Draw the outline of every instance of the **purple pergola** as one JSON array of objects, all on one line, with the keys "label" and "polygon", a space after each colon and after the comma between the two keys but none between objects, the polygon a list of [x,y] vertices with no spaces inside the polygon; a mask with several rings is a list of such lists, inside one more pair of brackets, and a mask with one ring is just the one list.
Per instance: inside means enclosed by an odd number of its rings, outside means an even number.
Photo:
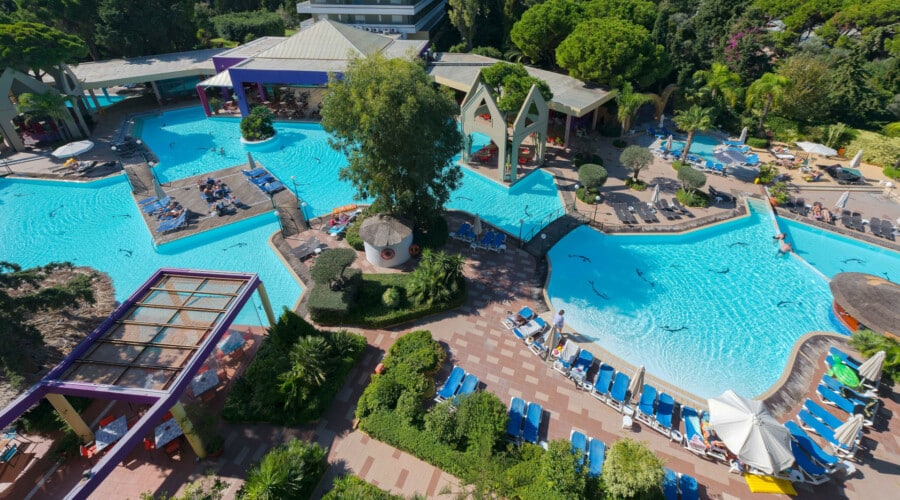
[{"label": "purple pergola", "polygon": [[[270,324],[274,324],[275,319],[263,284],[256,274],[162,268],[156,272],[46,376],[0,412],[0,428],[5,428],[43,398],[52,395],[104,398],[151,405],[136,424],[89,470],[84,473],[83,480],[65,497],[73,499],[87,498],[127,454],[150,433],[166,413],[178,403],[180,397],[254,292],[258,291]],[[190,434],[192,430],[188,424],[184,434]]]}]

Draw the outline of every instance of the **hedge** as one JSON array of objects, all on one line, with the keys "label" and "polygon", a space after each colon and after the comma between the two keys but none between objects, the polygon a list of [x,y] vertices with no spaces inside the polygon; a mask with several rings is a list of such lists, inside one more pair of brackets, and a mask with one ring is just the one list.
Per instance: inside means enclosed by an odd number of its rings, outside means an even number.
[{"label": "hedge", "polygon": [[318,324],[340,324],[345,323],[351,311],[355,309],[355,304],[359,295],[362,279],[362,272],[357,269],[347,269],[344,274],[346,282],[341,290],[333,290],[326,284],[317,284],[310,290],[307,305],[311,319]]},{"label": "hedge", "polygon": [[254,12],[241,12],[225,14],[213,17],[211,21],[219,37],[238,42],[245,43],[264,36],[284,36],[285,28],[284,21],[277,13],[261,11]]},{"label": "hedge", "polygon": [[405,500],[405,497],[392,494],[373,485],[353,475],[349,475],[341,477],[334,478],[332,490],[323,496],[323,500],[348,500],[355,499],[378,500]]}]

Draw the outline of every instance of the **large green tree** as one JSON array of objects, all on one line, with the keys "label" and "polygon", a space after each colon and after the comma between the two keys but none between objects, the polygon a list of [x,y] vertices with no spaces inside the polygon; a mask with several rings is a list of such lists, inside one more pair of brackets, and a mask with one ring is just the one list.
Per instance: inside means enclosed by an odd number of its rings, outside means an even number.
[{"label": "large green tree", "polygon": [[618,440],[612,444],[607,452],[602,475],[608,497],[613,498],[619,498],[640,499],[661,497],[661,487],[664,474],[663,461],[645,444],[626,438]]},{"label": "large green tree", "polygon": [[350,164],[339,172],[341,179],[350,181],[356,186],[358,196],[363,199],[374,197],[382,210],[403,215],[418,221],[441,210],[452,192],[458,187],[462,176],[459,166],[450,164],[452,157],[462,148],[462,137],[455,119],[459,109],[449,90],[435,87],[421,65],[405,59],[386,59],[380,56],[352,59],[342,78],[332,77],[322,110],[322,127],[332,135],[331,146],[347,155]]},{"label": "large green tree", "polygon": [[96,28],[96,40],[107,56],[120,57],[134,57],[183,51],[191,49],[195,43],[196,27],[193,20],[194,9],[192,0],[100,0],[99,11],[100,22]]},{"label": "large green tree", "polygon": [[62,132],[66,139],[71,138],[72,134],[66,125],[64,121],[71,117],[66,104],[68,98],[53,90],[40,94],[24,93],[19,96],[18,101],[17,111],[26,116],[26,118],[35,120],[50,119],[55,127]]},{"label": "large green tree", "polygon": [[492,2],[485,0],[449,0],[447,13],[451,23],[460,33],[466,46],[466,50],[471,50],[473,46],[477,28],[479,23],[479,19],[486,17],[490,14]]},{"label": "large green tree", "polygon": [[647,87],[666,75],[669,71],[668,60],[663,47],[652,42],[650,32],[643,27],[616,18],[596,18],[581,23],[575,29],[556,49],[556,55],[559,65],[568,70],[571,76],[581,79],[615,86],[619,86],[628,81],[634,82],[641,88]]},{"label": "large green tree", "polygon": [[510,35],[512,41],[524,55],[536,63],[556,66],[556,49],[570,34],[583,19],[584,11],[582,4],[571,0],[549,0],[545,2],[535,5],[523,13],[521,19],[513,25]]},{"label": "large green tree", "polygon": [[0,376],[17,384],[22,381],[22,372],[25,368],[25,354],[37,352],[43,344],[40,333],[27,322],[35,314],[43,311],[64,309],[76,305],[82,301],[94,303],[93,285],[94,275],[89,273],[75,273],[68,282],[56,283],[52,278],[60,273],[65,274],[70,272],[73,267],[69,263],[52,263],[45,266],[23,269],[16,264],[0,261],[0,336],[3,340],[0,344]]},{"label": "large green tree", "polygon": [[615,17],[643,26],[649,30],[652,29],[658,14],[658,10],[655,3],[647,0],[591,0],[585,4],[585,11],[588,17]]},{"label": "large green tree", "polygon": [[856,49],[851,51],[836,61],[832,69],[828,74],[823,86],[825,91],[827,100],[831,105],[830,113],[833,120],[838,121],[845,121],[857,127],[864,127],[869,126],[870,122],[884,118],[885,106],[888,96],[879,95],[861,50]]},{"label": "large green tree", "polygon": [[726,65],[714,62],[709,70],[699,70],[692,75],[696,83],[702,83],[702,87],[710,92],[711,97],[714,101],[721,96],[728,104],[732,109],[736,104],[742,91],[740,75],[730,70]]},{"label": "large green tree", "polygon": [[485,83],[492,88],[492,94],[495,99],[500,110],[513,116],[520,110],[532,86],[536,85],[544,100],[549,101],[553,96],[549,86],[544,80],[530,76],[526,68],[521,64],[500,62],[481,70]]},{"label": "large green tree", "polygon": [[92,59],[99,59],[101,55],[94,39],[96,25],[99,20],[98,13],[99,0],[16,0],[20,15],[27,13],[34,21],[47,23],[63,32],[77,36],[82,39],[87,46]]},{"label": "large green tree", "polygon": [[746,104],[748,108],[753,108],[761,105],[760,116],[757,128],[757,133],[762,133],[764,126],[765,119],[769,112],[781,105],[787,87],[789,82],[785,77],[772,73],[765,73],[748,87],[746,98]]},{"label": "large green tree", "polygon": [[780,114],[789,119],[804,122],[820,121],[828,116],[831,106],[829,99],[822,92],[823,82],[827,81],[830,71],[830,65],[829,58],[802,51],[782,61],[775,72],[788,80],[788,84],[785,91]]},{"label": "large green tree", "polygon": [[677,110],[673,120],[679,129],[687,131],[688,134],[682,154],[681,160],[685,161],[690,150],[696,132],[708,130],[712,125],[712,109],[706,108],[696,105],[694,105],[686,110]]},{"label": "large green tree", "polygon": [[87,54],[87,48],[83,41],[76,36],[67,34],[49,26],[43,24],[19,21],[11,24],[0,24],[0,67],[11,67],[24,72],[29,72],[37,78],[41,77],[43,71],[65,62],[76,62]]}]

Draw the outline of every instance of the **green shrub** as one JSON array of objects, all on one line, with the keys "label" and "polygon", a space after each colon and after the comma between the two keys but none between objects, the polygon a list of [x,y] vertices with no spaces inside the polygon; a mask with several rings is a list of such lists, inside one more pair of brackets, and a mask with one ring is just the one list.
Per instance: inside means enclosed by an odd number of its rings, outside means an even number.
[{"label": "green shrub", "polygon": [[363,419],[376,412],[381,411],[391,410],[396,407],[397,402],[403,392],[403,387],[394,380],[393,376],[389,376],[387,371],[384,375],[372,375],[370,382],[358,400],[356,412],[355,414],[357,418]]},{"label": "green shrub", "polygon": [[275,135],[275,131],[273,123],[273,112],[266,107],[261,105],[253,107],[249,115],[241,119],[240,128],[242,136],[245,140],[252,141],[259,141],[267,139]]},{"label": "green shrub", "polygon": [[414,242],[422,248],[440,249],[444,246],[449,237],[449,228],[446,220],[441,213],[436,213],[432,214],[421,214],[415,218],[414,238]]},{"label": "green shrub", "polygon": [[[22,427],[27,434],[39,434],[44,435],[69,428],[63,419],[59,415],[51,404],[45,399],[41,399],[38,405],[28,411],[22,416],[20,420]],[[85,398],[67,396],[67,400],[75,409],[79,413],[86,409],[91,403],[91,398]]]},{"label": "green shrub", "polygon": [[365,211],[357,216],[357,217],[347,228],[344,235],[345,240],[355,251],[365,251],[364,243],[359,234],[359,230],[363,221],[369,216],[368,211]]},{"label": "green shrub", "polygon": [[395,415],[403,422],[410,425],[415,425],[421,418],[423,411],[421,404],[421,400],[413,391],[404,391],[397,400]]},{"label": "green shrub", "polygon": [[357,269],[347,269],[344,273],[344,282],[341,289],[333,290],[327,285],[316,284],[309,292],[307,304],[311,319],[315,322],[321,324],[339,324],[345,321],[354,305],[359,294],[362,278],[362,272]]},{"label": "green shrub", "polygon": [[456,420],[456,413],[449,399],[436,405],[427,412],[424,417],[424,428],[425,432],[436,437],[440,442],[455,448],[458,446],[458,435]]},{"label": "green shrub", "polygon": [[573,163],[577,168],[582,166],[582,165],[590,163],[602,166],[604,163],[603,158],[599,154],[583,152],[577,152],[573,157]]},{"label": "green shrub", "polygon": [[770,164],[764,164],[759,166],[759,173],[756,179],[756,183],[763,185],[767,185],[771,183],[778,174],[778,169],[774,165]]},{"label": "green shrub", "polygon": [[478,47],[471,49],[470,53],[483,56],[501,60],[504,59],[503,54],[500,50],[494,47],[488,46]]},{"label": "green shrub", "polygon": [[619,139],[615,139],[612,141],[612,145],[616,148],[623,149],[627,147],[627,142],[623,140]]},{"label": "green shrub", "polygon": [[895,138],[900,137],[900,122],[892,122],[885,125],[882,129],[882,134],[888,137]]},{"label": "green shrub", "polygon": [[801,139],[800,128],[798,122],[781,117],[769,115],[766,119],[766,128],[772,133],[772,137],[777,141],[788,143],[792,143]]},{"label": "green shrub", "polygon": [[208,99],[208,103],[210,108],[213,113],[217,113],[218,111],[222,109],[222,104],[223,104],[221,99],[216,97],[212,97]]},{"label": "green shrub", "polygon": [[254,37],[271,36],[283,36],[285,29],[284,20],[275,12],[256,11],[254,12],[240,12],[224,14],[212,17],[211,21],[219,37],[228,40],[246,43],[254,38],[247,39],[249,34]]},{"label": "green shrub", "polygon": [[391,287],[386,290],[382,296],[382,302],[385,307],[391,308],[395,308],[399,305],[401,297],[399,289],[396,287]]},{"label": "green shrub", "polygon": [[645,191],[648,186],[643,180],[636,180],[630,177],[625,179],[625,185],[630,189],[637,191]]},{"label": "green shrub", "polygon": [[405,500],[405,497],[391,494],[353,475],[348,475],[335,478],[332,486],[332,490],[323,496],[323,500]]},{"label": "green shrub", "polygon": [[[275,326],[270,329],[270,335],[264,337],[255,357],[241,377],[237,379],[226,400],[222,415],[225,420],[247,422],[268,422],[280,424],[300,424],[317,419],[329,406],[334,396],[342,386],[347,375],[362,354],[367,344],[365,337],[347,332],[321,332],[291,311],[286,309]],[[300,339],[317,338],[316,344],[327,351],[327,361],[324,365],[324,382],[315,385],[314,390],[301,385],[294,387],[284,384],[287,375],[296,369],[292,355]],[[285,411],[286,407],[294,408],[294,411]],[[326,343],[329,348],[322,347],[322,342]]]},{"label": "green shrub", "polygon": [[867,329],[863,329],[853,333],[849,345],[864,355],[867,359],[879,351],[885,351],[886,355],[885,361],[883,365],[883,374],[895,383],[900,382],[900,344],[894,339]]},{"label": "green shrub", "polygon": [[696,207],[705,208],[709,206],[709,198],[707,194],[701,191],[696,191],[690,194],[680,187],[676,192],[676,197],[680,203],[688,207]]},{"label": "green shrub", "polygon": [[900,180],[900,168],[896,168],[891,166],[885,166],[882,170],[883,174],[887,177],[894,180]]},{"label": "green shrub", "polygon": [[463,267],[465,260],[461,254],[452,254],[442,251],[435,252],[429,248],[424,248],[419,264],[409,276],[409,280],[407,284],[407,295],[414,305],[427,305],[446,304],[451,301],[464,286]]},{"label": "green shrub", "polygon": [[456,419],[458,437],[467,449],[471,449],[476,446],[486,446],[490,448],[503,437],[508,421],[508,411],[506,406],[495,394],[484,391],[479,391],[461,399],[459,404]]},{"label": "green shrub", "polygon": [[752,148],[760,149],[764,149],[768,148],[769,143],[768,139],[763,138],[749,137],[745,143]]},{"label": "green shrub", "polygon": [[607,182],[609,174],[605,168],[600,165],[589,163],[581,166],[578,171],[578,176],[580,184],[584,187],[587,192],[584,196],[595,196],[599,189]]},{"label": "green shrub", "polygon": [[640,171],[649,166],[653,161],[653,155],[648,148],[636,145],[632,145],[624,149],[620,155],[619,160],[625,168],[632,171],[634,184],[638,184],[639,176]]},{"label": "green shrub", "polygon": [[659,497],[664,474],[663,463],[646,445],[624,437],[615,442],[608,448],[602,474],[608,498],[652,498]]},{"label": "green shrub", "polygon": [[398,338],[388,351],[388,355],[384,361],[385,368],[389,371],[394,367],[405,365],[411,368],[416,373],[432,375],[438,371],[446,358],[446,352],[442,346],[434,340],[430,331],[424,330],[416,330]]},{"label": "green shrub", "polygon": [[776,200],[779,205],[784,204],[789,198],[789,194],[787,184],[784,182],[777,182],[768,189],[770,197]]},{"label": "green shrub", "polygon": [[247,474],[246,480],[237,494],[237,499],[248,500],[266,500],[274,498],[284,498],[301,499],[310,498],[326,469],[327,451],[317,444],[293,439],[288,443],[278,446],[263,456],[259,463],[253,466]]},{"label": "green shrub", "polygon": [[353,249],[328,249],[318,256],[314,265],[311,270],[311,277],[316,284],[330,284],[345,272],[355,260],[357,255]]}]

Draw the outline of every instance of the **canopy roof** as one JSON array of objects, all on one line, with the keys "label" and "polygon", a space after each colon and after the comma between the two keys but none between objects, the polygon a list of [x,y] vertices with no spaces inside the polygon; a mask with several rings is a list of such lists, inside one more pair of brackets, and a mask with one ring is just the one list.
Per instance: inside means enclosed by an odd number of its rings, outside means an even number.
[{"label": "canopy roof", "polygon": [[212,57],[220,54],[226,49],[205,49],[193,51],[155,55],[125,59],[115,59],[83,63],[70,67],[85,90],[132,83],[140,83],[192,76],[210,75],[215,73]]},{"label": "canopy roof", "polygon": [[[52,394],[112,399],[152,406],[85,476],[84,480],[71,490],[67,498],[86,498],[179,399],[195,375],[254,292],[263,285],[256,274],[235,273],[164,268],[157,271],[46,376],[0,412],[0,428],[5,428],[42,398]],[[270,322],[274,322],[268,303],[263,299]]]},{"label": "canopy roof", "polygon": [[879,333],[900,336],[900,285],[877,276],[862,273],[847,272],[836,275],[829,284],[835,301],[858,321],[867,327]]},{"label": "canopy roof", "polygon": [[[554,96],[548,103],[549,109],[578,117],[581,117],[614,98],[616,92],[593,87],[586,83],[566,75],[526,66],[528,73],[547,82]],[[435,60],[430,62],[426,70],[436,82],[467,93],[483,68],[502,61],[487,57],[466,53],[438,53]]]},{"label": "canopy roof", "polygon": [[362,224],[359,230],[360,237],[366,242],[376,247],[386,247],[400,243],[412,233],[412,227],[408,222],[383,214],[367,218]]}]

